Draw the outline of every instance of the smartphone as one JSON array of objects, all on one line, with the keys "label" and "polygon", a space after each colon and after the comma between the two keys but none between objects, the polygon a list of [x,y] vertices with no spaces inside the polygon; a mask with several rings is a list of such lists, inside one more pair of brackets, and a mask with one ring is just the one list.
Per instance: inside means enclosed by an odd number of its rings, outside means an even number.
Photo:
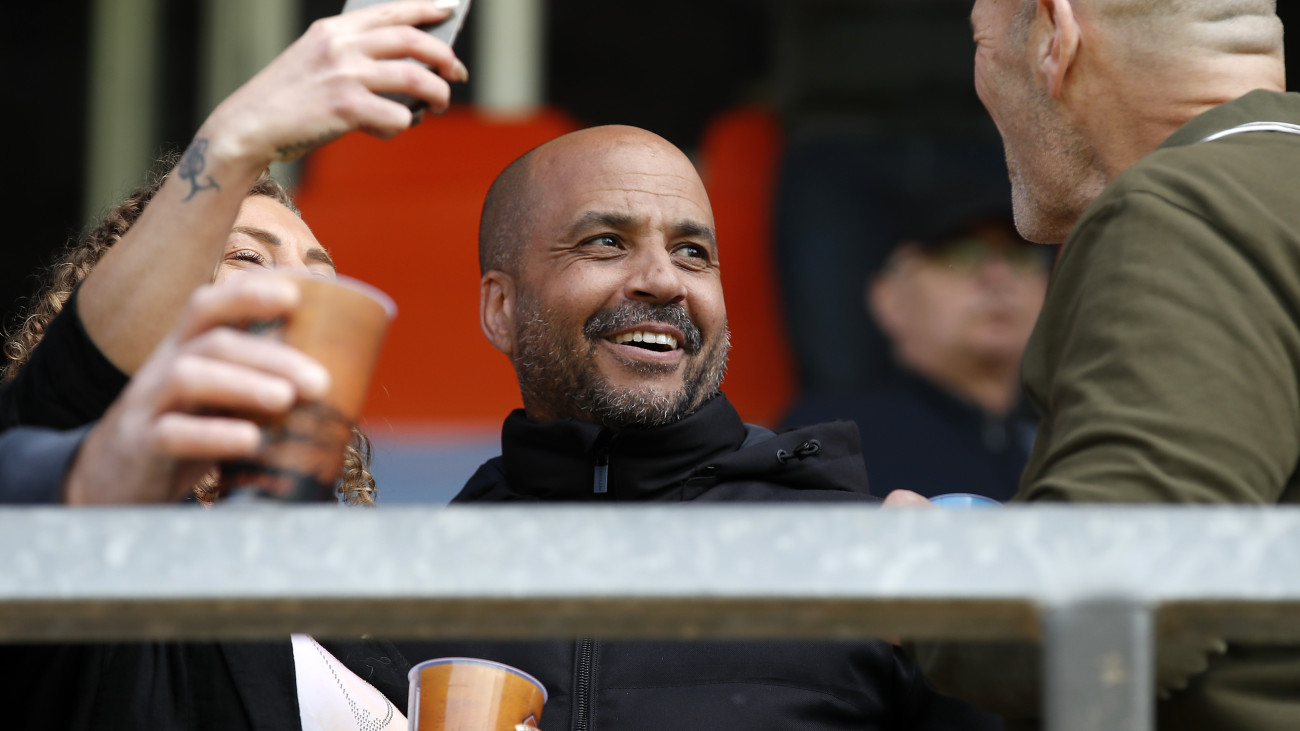
[{"label": "smartphone", "polygon": [[[452,9],[450,15],[444,20],[438,23],[418,27],[433,36],[452,46],[463,24],[469,9],[471,0],[460,0],[459,5]],[[417,111],[424,107],[424,102],[406,95],[385,93],[380,95],[404,104],[413,111]],[[346,0],[342,12],[346,12],[387,2],[393,0]]]}]

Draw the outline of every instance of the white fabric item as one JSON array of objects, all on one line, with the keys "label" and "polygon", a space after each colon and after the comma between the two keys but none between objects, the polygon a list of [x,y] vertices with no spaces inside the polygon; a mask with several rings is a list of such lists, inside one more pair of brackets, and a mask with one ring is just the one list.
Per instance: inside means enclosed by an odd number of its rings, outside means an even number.
[{"label": "white fabric item", "polygon": [[407,719],[378,690],[351,671],[308,635],[294,634],[291,638],[302,731],[406,731]]}]

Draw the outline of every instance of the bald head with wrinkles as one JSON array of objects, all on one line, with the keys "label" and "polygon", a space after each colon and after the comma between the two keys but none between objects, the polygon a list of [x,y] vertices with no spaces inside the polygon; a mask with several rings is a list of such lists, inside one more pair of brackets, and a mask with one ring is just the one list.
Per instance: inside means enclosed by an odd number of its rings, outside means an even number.
[{"label": "bald head with wrinkles", "polygon": [[667,424],[686,416],[717,392],[725,366],[729,342],[712,212],[705,189],[691,161],[671,143],[643,129],[609,125],[571,133],[540,146],[507,167],[492,186],[485,204],[480,229],[480,315],[484,333],[514,364],[528,418],[541,422],[571,417],[616,428]]},{"label": "bald head with wrinkles", "polygon": [[[588,162],[601,160],[620,147],[635,146],[662,160],[664,165],[681,171],[696,184],[690,194],[699,196],[707,204],[707,197],[690,160],[676,147],[658,135],[640,128],[620,125],[608,125],[580,130],[546,142],[521,156],[504,169],[490,187],[481,214],[479,234],[480,274],[495,270],[515,274],[522,242],[538,211],[548,204],[547,191],[554,192],[556,185],[582,173]],[[710,210],[708,226],[713,224]]]},{"label": "bald head with wrinkles", "polygon": [[1025,238],[1045,243],[1062,243],[1078,217],[1110,180],[1146,155],[1192,117],[1256,89],[1285,90],[1282,31],[1274,0],[976,0],[971,18],[976,40],[976,89],[1002,134],[1012,181],[1017,224]]},{"label": "bald head with wrinkles", "polygon": [[1283,59],[1283,27],[1276,14],[1276,0],[1082,0],[1081,4],[1122,41],[1113,47],[1125,54],[1125,59],[1131,67],[1163,59],[1159,66],[1166,71],[1176,61],[1193,57],[1231,63],[1230,59],[1256,57],[1281,64]]}]

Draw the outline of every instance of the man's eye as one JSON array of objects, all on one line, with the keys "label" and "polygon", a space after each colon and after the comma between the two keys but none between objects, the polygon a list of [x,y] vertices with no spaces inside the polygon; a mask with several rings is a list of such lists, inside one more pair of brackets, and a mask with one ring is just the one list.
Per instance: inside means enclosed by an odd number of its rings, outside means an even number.
[{"label": "man's eye", "polygon": [[689,258],[696,259],[706,262],[710,259],[709,254],[706,248],[700,245],[691,243],[680,246],[676,250],[678,254],[685,256]]},{"label": "man's eye", "polygon": [[583,241],[582,245],[586,246],[607,247],[616,247],[620,246],[620,241],[616,236],[608,234],[597,235]]}]

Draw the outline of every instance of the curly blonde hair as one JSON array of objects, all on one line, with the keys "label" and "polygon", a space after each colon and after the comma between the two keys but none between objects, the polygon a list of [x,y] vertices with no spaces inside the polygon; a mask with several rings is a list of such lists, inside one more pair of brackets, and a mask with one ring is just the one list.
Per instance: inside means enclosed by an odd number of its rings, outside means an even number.
[{"label": "curly blonde hair", "polygon": [[[175,167],[180,155],[170,155],[161,159],[145,185],[133,191],[76,241],[72,242],[46,271],[44,285],[15,319],[5,336],[3,352],[8,361],[0,371],[0,383],[11,380],[25,363],[44,336],[49,325],[62,310],[78,284],[86,278],[108,250],[120,240],[137,220],[164,182],[168,171]],[[370,440],[354,425],[351,439],[346,449],[336,491],[338,497],[348,504],[373,505],[376,492],[375,480],[369,470],[372,454]],[[283,186],[265,170],[249,189],[248,194],[268,197],[282,204],[297,215],[302,215]],[[194,495],[205,504],[215,501],[217,477],[215,470],[194,486]]]}]

